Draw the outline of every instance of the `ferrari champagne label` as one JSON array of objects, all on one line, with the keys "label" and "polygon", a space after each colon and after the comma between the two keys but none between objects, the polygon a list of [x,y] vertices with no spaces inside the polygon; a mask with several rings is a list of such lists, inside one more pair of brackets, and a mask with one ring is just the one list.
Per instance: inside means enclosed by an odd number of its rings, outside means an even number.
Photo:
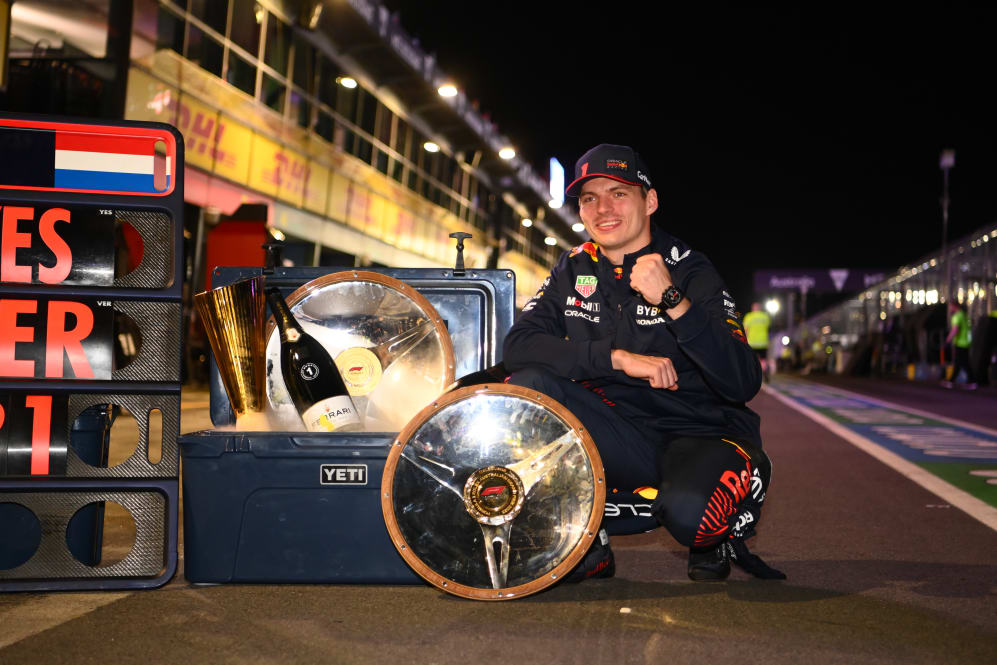
[{"label": "ferrari champagne label", "polygon": [[301,414],[307,430],[311,432],[331,432],[343,429],[352,429],[361,423],[351,399],[347,396],[341,395],[327,398],[316,403]]}]

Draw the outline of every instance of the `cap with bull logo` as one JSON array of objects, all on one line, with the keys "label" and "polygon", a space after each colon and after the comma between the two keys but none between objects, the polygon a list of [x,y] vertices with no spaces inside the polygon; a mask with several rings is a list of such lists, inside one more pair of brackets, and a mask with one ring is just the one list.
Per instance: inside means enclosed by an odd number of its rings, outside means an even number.
[{"label": "cap with bull logo", "polygon": [[601,144],[586,152],[575,164],[575,178],[566,189],[566,195],[577,197],[585,180],[597,177],[605,177],[632,185],[653,188],[647,167],[637,152],[628,146]]}]

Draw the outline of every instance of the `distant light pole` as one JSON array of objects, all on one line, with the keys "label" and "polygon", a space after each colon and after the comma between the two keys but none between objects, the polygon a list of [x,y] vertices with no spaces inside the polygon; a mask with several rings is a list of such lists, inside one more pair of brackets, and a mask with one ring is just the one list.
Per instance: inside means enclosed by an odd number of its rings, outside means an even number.
[{"label": "distant light pole", "polygon": [[947,245],[948,216],[950,199],[949,198],[949,171],[955,164],[955,149],[943,149],[940,155],[939,165],[943,172],[943,196],[941,201],[942,207],[943,224],[942,241],[942,256],[945,266],[945,285],[944,290],[947,303],[951,296],[951,263],[949,259]]},{"label": "distant light pole", "polygon": [[764,304],[764,308],[770,316],[770,320],[774,321],[776,316],[779,312],[781,308],[780,302],[777,298],[773,297],[766,300]]}]

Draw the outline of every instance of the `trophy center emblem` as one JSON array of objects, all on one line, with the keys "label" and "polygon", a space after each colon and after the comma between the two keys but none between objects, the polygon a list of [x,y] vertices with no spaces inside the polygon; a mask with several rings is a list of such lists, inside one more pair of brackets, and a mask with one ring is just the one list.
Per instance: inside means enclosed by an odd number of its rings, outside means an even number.
[{"label": "trophy center emblem", "polygon": [[490,466],[475,471],[468,479],[464,488],[464,502],[469,513],[479,522],[495,525],[502,524],[511,520],[520,512],[525,497],[522,481],[514,472],[507,468],[499,466]]},{"label": "trophy center emblem", "polygon": [[356,396],[366,395],[374,391],[382,378],[382,368],[381,363],[377,356],[367,348],[355,347],[344,350],[336,358],[336,363],[351,395]]}]

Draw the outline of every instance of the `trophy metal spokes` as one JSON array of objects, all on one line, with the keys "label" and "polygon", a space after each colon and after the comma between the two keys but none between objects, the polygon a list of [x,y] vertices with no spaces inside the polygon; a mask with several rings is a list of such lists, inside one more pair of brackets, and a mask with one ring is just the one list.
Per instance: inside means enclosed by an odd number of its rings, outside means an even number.
[{"label": "trophy metal spokes", "polygon": [[536,485],[579,440],[574,431],[568,431],[556,440],[542,447],[529,458],[506,467],[490,466],[470,473],[462,493],[453,483],[457,470],[438,462],[415,454],[408,448],[402,450],[402,457],[463,500],[468,511],[479,523],[484,539],[484,548],[493,588],[498,589],[506,586],[509,552],[509,537],[512,521],[519,513],[525,500]]},{"label": "trophy metal spokes", "polygon": [[382,508],[391,538],[406,561],[426,580],[448,592],[465,597],[492,600],[518,597],[539,591],[563,577],[579,561],[593,541],[604,507],[605,491],[602,466],[593,442],[576,418],[560,404],[537,392],[503,384],[496,386],[474,386],[449,392],[417,415],[400,435],[388,458],[382,483]]},{"label": "trophy metal spokes", "polygon": [[414,455],[410,449],[403,449],[401,456],[435,480],[442,486],[450,490],[457,496],[463,498],[462,492],[443,476],[441,472],[449,470],[452,478],[456,470],[452,468],[422,456]]},{"label": "trophy metal spokes", "polygon": [[392,363],[401,359],[419,343],[435,330],[435,324],[428,320],[422,320],[415,325],[374,347],[373,351],[381,360],[385,371]]},{"label": "trophy metal spokes", "polygon": [[485,554],[490,578],[493,589],[503,589],[507,584],[509,553],[509,538],[512,526],[512,522],[507,522],[498,526],[484,524],[479,525],[484,536]]},{"label": "trophy metal spokes", "polygon": [[523,483],[527,496],[532,489],[558,462],[573,446],[578,444],[578,438],[573,431],[569,431],[554,441],[541,448],[529,458],[509,466],[509,470],[515,473]]}]

